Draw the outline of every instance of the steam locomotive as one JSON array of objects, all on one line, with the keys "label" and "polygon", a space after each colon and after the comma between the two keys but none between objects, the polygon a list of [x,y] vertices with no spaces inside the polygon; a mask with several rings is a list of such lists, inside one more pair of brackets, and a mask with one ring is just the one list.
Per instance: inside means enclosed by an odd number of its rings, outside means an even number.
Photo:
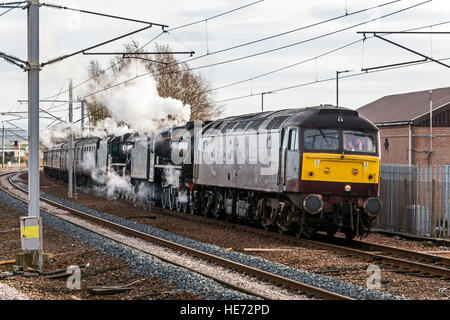
[{"label": "steam locomotive", "polygon": [[[167,129],[149,136],[134,134],[116,137],[78,139],[74,144],[74,171],[78,182],[84,185],[99,183],[98,175],[116,174],[127,178],[143,200],[174,210],[229,220],[238,220],[302,237],[312,237],[316,231],[326,231],[329,236],[342,231],[349,240],[367,233],[383,207],[379,197],[380,147],[378,130],[376,126],[353,110],[324,105],[316,107],[271,111],[237,116],[206,122],[189,121],[183,126]],[[44,171],[48,176],[67,181],[68,153],[67,141],[46,150],[44,154]]]}]

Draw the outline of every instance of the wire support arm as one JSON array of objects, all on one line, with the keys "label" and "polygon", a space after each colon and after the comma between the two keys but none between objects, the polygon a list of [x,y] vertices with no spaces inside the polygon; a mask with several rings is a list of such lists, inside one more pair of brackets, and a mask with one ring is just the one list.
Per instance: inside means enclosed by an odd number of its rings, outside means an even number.
[{"label": "wire support arm", "polygon": [[83,52],[84,55],[154,55],[173,54],[184,54],[191,55],[191,56],[195,54],[195,51],[176,51],[172,52],[168,51],[170,52]]},{"label": "wire support arm", "polygon": [[46,3],[43,3],[40,5],[51,8],[58,9],[73,11],[88,14],[100,16],[117,19],[146,24],[152,26],[158,26],[162,28],[163,29],[168,28],[168,25],[157,23],[146,21],[128,18],[125,17],[112,15],[103,13],[90,11],[86,10],[78,9],[71,8],[59,5]]},{"label": "wire support arm", "polygon": [[401,48],[405,50],[420,56],[426,59],[434,62],[444,66],[448,68],[450,68],[450,66],[438,60],[432,58],[428,56],[416,51],[404,46],[392,41],[382,37],[376,34],[374,34],[374,37],[378,38],[391,44]]},{"label": "wire support arm", "polygon": [[28,70],[28,65],[27,63],[23,64],[17,62],[17,60],[13,59],[10,57],[6,55],[4,55],[0,53],[0,58],[2,58],[6,61],[21,68],[21,69],[25,71]]},{"label": "wire support arm", "polygon": [[151,26],[147,26],[145,27],[131,32],[112,39],[108,40],[96,45],[77,51],[73,53],[62,56],[48,61],[43,63],[41,63],[41,67],[61,61],[68,58],[85,52],[86,51],[96,48],[101,46],[115,41],[126,37],[148,29],[152,27]]}]

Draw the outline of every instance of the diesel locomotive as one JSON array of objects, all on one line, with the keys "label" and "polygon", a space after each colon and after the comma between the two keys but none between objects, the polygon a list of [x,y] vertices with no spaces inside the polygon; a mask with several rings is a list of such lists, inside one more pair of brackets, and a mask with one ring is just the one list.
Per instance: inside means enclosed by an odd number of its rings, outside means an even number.
[{"label": "diesel locomotive", "polygon": [[[337,232],[343,232],[348,240],[368,233],[382,206],[379,196],[380,150],[379,134],[377,127],[354,110],[326,105],[316,107],[271,111],[230,117],[213,121],[201,122],[190,121],[184,126],[174,127],[148,136],[130,135],[118,137],[80,139],[74,142],[75,173],[83,184],[97,183],[91,179],[95,170],[105,172],[111,171],[128,177],[141,199],[166,208],[223,219],[258,224],[267,229],[274,229],[284,233],[292,233],[300,237],[312,237],[316,231],[326,231],[331,237]],[[44,170],[46,174],[59,179],[67,179],[67,142],[44,151]]]}]

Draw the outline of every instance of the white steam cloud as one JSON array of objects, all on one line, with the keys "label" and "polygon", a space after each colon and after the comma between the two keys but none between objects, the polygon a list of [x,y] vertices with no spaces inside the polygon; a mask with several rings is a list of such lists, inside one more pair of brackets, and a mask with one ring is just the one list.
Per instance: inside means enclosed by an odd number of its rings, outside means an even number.
[{"label": "white steam cloud", "polygon": [[[71,131],[75,137],[104,137],[112,135],[122,135],[129,132],[136,132],[149,135],[156,132],[162,128],[183,124],[190,119],[190,105],[184,105],[180,100],[160,97],[157,90],[157,83],[151,74],[132,80],[121,85],[99,93],[88,98],[88,103],[96,102],[105,106],[112,117],[97,122],[96,126],[82,131],[79,124],[65,125],[43,131],[41,135],[41,142],[48,147],[52,146],[55,141],[67,140]],[[143,195],[134,195],[134,189],[129,178],[117,175],[112,169],[106,174],[100,173],[95,170],[91,170],[91,176],[94,181],[104,186],[106,194],[110,198],[119,193],[128,197]],[[90,87],[89,91],[99,91],[112,84],[117,84],[149,71],[138,61],[137,64],[130,65],[124,69],[118,77],[106,80],[95,87]],[[91,163],[94,159],[86,159],[83,168],[94,169],[96,164]],[[82,96],[88,95],[86,91]],[[144,193],[141,189],[138,193]]]}]

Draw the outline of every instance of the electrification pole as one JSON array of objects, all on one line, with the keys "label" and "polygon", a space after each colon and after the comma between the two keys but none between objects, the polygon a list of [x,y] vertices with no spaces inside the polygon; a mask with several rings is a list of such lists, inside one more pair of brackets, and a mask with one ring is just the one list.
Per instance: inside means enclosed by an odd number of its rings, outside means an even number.
[{"label": "electrification pole", "polygon": [[28,62],[29,66],[28,73],[28,124],[29,146],[29,173],[28,177],[29,193],[29,197],[28,216],[39,217],[39,198],[40,194],[39,179],[39,73],[40,69],[39,56],[39,0],[31,0],[28,5]]},{"label": "electrification pole", "polygon": [[40,69],[39,54],[39,0],[29,0],[27,6],[27,34],[28,56],[27,70],[28,72],[28,130],[29,152],[28,191],[28,216],[24,217],[20,217],[21,243],[23,252],[16,255],[16,264],[29,267],[38,264],[39,270],[43,271],[43,253],[42,222],[39,209],[40,188],[39,183],[39,73]]},{"label": "electrification pole", "polygon": [[84,129],[84,116],[85,100],[81,100],[81,128],[83,132]]},{"label": "electrification pole", "polygon": [[336,108],[340,107],[339,106],[339,74],[342,73],[350,72],[353,70],[346,70],[344,71],[336,71]]},{"label": "electrification pole", "polygon": [[429,125],[430,131],[430,156],[433,149],[433,110],[433,105],[432,94],[432,90],[430,90],[429,93],[429,102],[430,110],[429,115],[430,127]]},{"label": "electrification pole", "polygon": [[18,142],[18,169],[20,169],[21,156],[20,155],[20,139]]},{"label": "electrification pole", "polygon": [[265,92],[261,93],[261,112],[264,112],[264,95],[269,94],[274,94],[278,92],[275,91],[268,91],[270,92]]},{"label": "electrification pole", "polygon": [[73,96],[72,79],[70,79],[69,82],[69,128],[70,132],[69,136],[68,157],[68,184],[69,182],[68,189],[68,197],[71,198],[73,197],[73,144],[72,127],[71,127],[73,120]]}]

